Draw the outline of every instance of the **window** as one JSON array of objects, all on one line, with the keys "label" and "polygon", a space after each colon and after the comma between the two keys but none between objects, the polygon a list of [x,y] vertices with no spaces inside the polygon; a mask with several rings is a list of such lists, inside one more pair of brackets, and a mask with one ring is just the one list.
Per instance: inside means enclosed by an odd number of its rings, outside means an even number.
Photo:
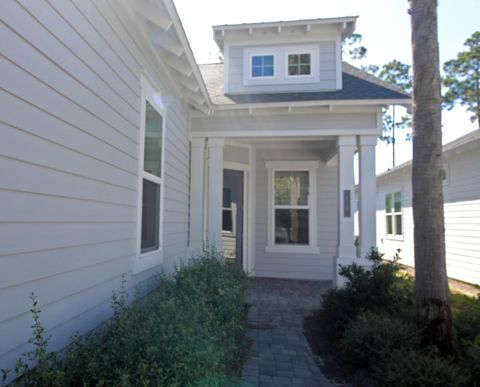
[{"label": "window", "polygon": [[267,162],[269,177],[269,198],[270,202],[269,231],[270,238],[267,248],[267,252],[287,252],[310,253],[317,252],[315,229],[316,229],[315,194],[315,177],[317,162]]},{"label": "window", "polygon": [[142,87],[142,112],[140,134],[139,159],[138,212],[137,245],[138,251],[134,266],[134,273],[139,272],[160,264],[162,259],[162,212],[163,168],[165,125],[165,115],[163,111],[160,94],[154,89],[149,81],[142,75],[141,79]]},{"label": "window", "polygon": [[272,77],[274,74],[274,55],[252,55],[251,60],[251,76],[255,78],[258,77]]},{"label": "window", "polygon": [[311,53],[300,53],[298,54],[288,54],[288,76],[311,75]]},{"label": "window", "polygon": [[386,234],[393,237],[403,237],[402,201],[402,197],[401,192],[397,192],[393,193],[386,194],[385,201],[386,227]]},{"label": "window", "polygon": [[230,188],[223,188],[223,198],[222,221],[222,232],[233,234],[234,232],[234,226],[233,222],[234,216],[233,217],[232,198],[232,193]]}]

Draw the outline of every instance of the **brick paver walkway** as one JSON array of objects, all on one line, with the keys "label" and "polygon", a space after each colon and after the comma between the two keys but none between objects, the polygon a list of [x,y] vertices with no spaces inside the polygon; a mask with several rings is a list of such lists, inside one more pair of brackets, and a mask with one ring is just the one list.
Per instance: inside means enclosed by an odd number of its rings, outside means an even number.
[{"label": "brick paver walkway", "polygon": [[315,309],[319,308],[321,301],[321,295],[332,285],[328,282],[285,280],[257,278],[251,281],[249,289],[249,302],[251,306],[248,317],[249,323],[248,335],[252,341],[248,356],[242,371],[242,386],[273,386],[277,387],[288,386],[316,386],[338,386],[323,375],[317,364],[322,364],[322,360],[313,354],[303,333],[303,319]]}]

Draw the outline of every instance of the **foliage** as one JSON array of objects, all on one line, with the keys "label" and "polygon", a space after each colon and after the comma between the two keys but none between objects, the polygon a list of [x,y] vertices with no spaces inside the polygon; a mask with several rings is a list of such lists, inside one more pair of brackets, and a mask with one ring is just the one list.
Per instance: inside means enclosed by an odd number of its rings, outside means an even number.
[{"label": "foliage", "polygon": [[340,342],[341,357],[346,364],[355,368],[370,369],[375,365],[388,356],[393,350],[414,348],[418,347],[421,339],[414,323],[383,314],[376,314],[371,312],[367,312],[359,315],[348,323],[344,334]]},{"label": "foliage", "polygon": [[400,268],[397,262],[399,258],[398,253],[393,261],[382,262],[382,255],[373,250],[367,258],[371,263],[371,269],[367,269],[355,263],[348,266],[341,266],[339,272],[347,281],[345,287],[331,290],[324,296],[323,306],[326,328],[332,337],[337,339],[342,336],[346,325],[349,321],[361,312],[370,311],[382,311],[386,313],[397,313],[413,307],[413,286],[410,278],[400,274]]},{"label": "foliage", "polygon": [[480,31],[476,31],[465,41],[464,45],[468,47],[468,50],[458,53],[457,57],[444,63],[443,69],[445,73],[443,84],[447,89],[443,97],[444,105],[450,111],[457,103],[465,107],[467,111],[472,113],[471,120],[473,122],[477,121],[480,129]]},{"label": "foliage", "polygon": [[[125,288],[118,294],[113,294],[112,301],[114,312],[112,320],[104,327],[82,338],[76,338],[60,363],[51,362],[39,369],[28,370],[20,383],[27,386],[47,385],[52,386],[155,386],[159,385],[178,386],[194,385],[217,386],[227,381],[230,367],[237,361],[239,340],[243,337],[245,327],[244,318],[245,314],[246,276],[240,268],[228,265],[212,250],[188,264],[179,268],[171,278],[162,280],[157,290],[144,301],[127,305]],[[41,351],[32,356],[39,364],[45,356],[47,343],[42,329],[40,333]],[[45,377],[39,381],[32,379],[45,369]]]},{"label": "foliage", "polygon": [[[400,89],[411,95],[413,84],[412,67],[395,59],[394,59],[380,67],[372,65],[364,67],[364,70],[376,76],[380,79]],[[395,118],[396,108],[395,106],[391,108],[384,108],[383,115],[383,132],[380,139],[389,143],[395,143],[395,128],[406,129],[411,128],[411,114],[407,111],[401,116],[399,121],[396,116]],[[411,140],[411,133],[409,132],[406,136],[406,140]]]},{"label": "foliage", "polygon": [[470,341],[473,341],[480,345],[480,297],[475,298],[460,294],[452,294],[451,299],[452,311],[454,319],[454,322],[459,339],[466,339]]},{"label": "foliage", "polygon": [[395,350],[380,363],[375,369],[374,376],[382,386],[409,387],[458,387],[464,385],[467,381],[462,369],[455,365],[451,360],[439,357],[435,352],[424,352],[416,350]]},{"label": "foliage", "polygon": [[349,36],[345,39],[344,52],[348,56],[350,60],[361,60],[366,56],[367,52],[367,48],[361,45],[362,35],[354,33]]}]

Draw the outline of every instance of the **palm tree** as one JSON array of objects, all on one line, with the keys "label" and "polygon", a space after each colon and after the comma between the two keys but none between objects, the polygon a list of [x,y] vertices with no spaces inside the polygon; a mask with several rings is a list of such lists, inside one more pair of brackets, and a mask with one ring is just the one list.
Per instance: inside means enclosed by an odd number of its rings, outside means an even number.
[{"label": "palm tree", "polygon": [[413,154],[412,177],[416,282],[415,282],[417,319],[422,332],[424,345],[435,345],[442,354],[452,354],[454,349],[454,340],[447,274],[446,270],[442,172],[441,98],[440,89],[438,35],[437,32],[437,0],[409,0],[411,20],[413,60]]}]

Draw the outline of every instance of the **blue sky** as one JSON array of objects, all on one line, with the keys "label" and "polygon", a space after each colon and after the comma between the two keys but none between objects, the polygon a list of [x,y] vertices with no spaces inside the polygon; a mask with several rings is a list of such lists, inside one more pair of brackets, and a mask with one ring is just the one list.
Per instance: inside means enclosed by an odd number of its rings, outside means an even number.
[{"label": "blue sky", "polygon": [[[213,40],[211,25],[224,24],[345,16],[359,16],[356,32],[362,34],[363,38],[362,44],[368,48],[367,56],[363,63],[381,65],[395,59],[411,64],[410,27],[410,20],[407,12],[409,7],[407,0],[297,0],[293,1],[275,0],[174,0],[188,38],[198,63],[218,62],[218,48]],[[464,50],[463,43],[473,32],[480,29],[480,0],[439,0],[438,14],[439,22],[440,64],[455,57],[458,52]],[[457,108],[450,112],[443,112],[443,131],[444,143],[451,141],[475,128],[462,108]],[[391,147],[380,143],[377,150],[377,173],[391,166]],[[397,142],[397,164],[411,159],[411,143],[399,138]]]}]

